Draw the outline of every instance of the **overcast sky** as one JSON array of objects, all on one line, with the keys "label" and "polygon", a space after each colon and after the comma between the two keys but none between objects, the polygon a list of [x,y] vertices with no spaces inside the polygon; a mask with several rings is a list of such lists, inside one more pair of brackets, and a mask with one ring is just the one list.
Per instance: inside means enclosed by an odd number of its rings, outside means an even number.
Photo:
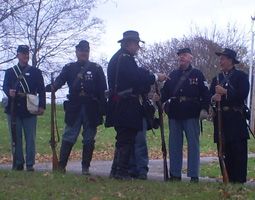
[{"label": "overcast sky", "polygon": [[202,27],[209,26],[214,23],[218,23],[220,27],[226,26],[228,22],[235,22],[243,29],[249,31],[251,27],[251,16],[255,16],[255,0],[109,0],[109,2],[101,6],[92,14],[104,20],[105,28],[106,33],[102,34],[101,45],[91,50],[91,54],[107,54],[108,59],[120,48],[118,40],[122,39],[123,32],[127,30],[135,30],[139,32],[140,38],[146,42],[146,44],[152,44],[155,42],[161,42],[173,38],[180,38],[188,32],[192,23]]}]

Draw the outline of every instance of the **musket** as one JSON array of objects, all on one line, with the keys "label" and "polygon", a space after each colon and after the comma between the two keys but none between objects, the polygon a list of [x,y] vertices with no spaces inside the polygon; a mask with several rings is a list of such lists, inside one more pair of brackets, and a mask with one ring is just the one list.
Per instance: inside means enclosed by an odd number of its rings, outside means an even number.
[{"label": "musket", "polygon": [[[223,178],[223,182],[225,183],[229,183],[228,173],[226,167],[224,159],[224,142],[222,132],[222,121],[221,117],[222,115],[221,106],[221,102],[219,101],[217,101],[217,108],[218,126],[218,154],[219,160],[221,171]],[[217,78],[217,85],[219,85],[219,73],[216,78]]]},{"label": "musket", "polygon": [[11,116],[11,127],[12,143],[12,151],[13,157],[12,168],[13,170],[17,169],[16,158],[16,141],[17,143],[16,138],[16,118],[15,101],[15,96],[11,96],[11,108],[10,112]]},{"label": "musket", "polygon": [[[56,99],[55,95],[54,82],[53,73],[51,73],[51,138],[49,142],[51,146],[52,152],[52,161],[53,171],[58,170],[59,168],[58,161],[58,157],[56,152],[56,148],[57,144],[59,141],[59,137],[56,120],[56,110],[55,99]],[[58,138],[56,142],[55,133],[55,129],[56,127],[57,136]]]},{"label": "musket", "polygon": [[[164,181],[167,181],[169,178],[167,162],[167,151],[165,141],[164,131],[163,116],[163,110],[161,101],[160,100],[156,102],[157,108],[158,106],[158,111],[160,124],[161,138],[162,148],[161,148],[163,155],[163,167],[164,177]],[[155,84],[155,90],[158,95],[160,95],[158,88],[157,81]]]}]

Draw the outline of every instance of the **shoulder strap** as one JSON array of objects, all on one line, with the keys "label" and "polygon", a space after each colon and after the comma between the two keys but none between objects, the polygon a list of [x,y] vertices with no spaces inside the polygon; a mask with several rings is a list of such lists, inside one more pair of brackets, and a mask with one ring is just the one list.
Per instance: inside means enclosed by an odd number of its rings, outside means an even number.
[{"label": "shoulder strap", "polygon": [[115,79],[115,83],[114,94],[117,94],[117,90],[118,84],[117,86],[118,77],[118,73],[119,69],[120,59],[124,54],[120,54],[122,55],[119,55],[117,62],[116,73]]},{"label": "shoulder strap", "polygon": [[194,68],[192,67],[190,71],[185,72],[181,77],[175,87],[173,92],[173,96],[175,96],[178,90],[183,83],[189,76],[191,72],[192,72]]},{"label": "shoulder strap", "polygon": [[31,66],[27,65],[23,71],[21,73],[21,71],[17,65],[16,64],[13,68],[15,74],[17,78],[16,82],[14,83],[13,88],[16,88],[19,83],[21,83],[21,85],[23,89],[23,90],[25,93],[29,93],[30,91],[30,89],[24,75],[25,75],[25,73],[29,70]]},{"label": "shoulder strap", "polygon": [[77,75],[77,76],[72,84],[72,86],[70,87],[75,88],[78,82],[88,69],[91,63],[90,61],[87,61],[86,66],[85,64],[84,68],[82,68],[78,74]]},{"label": "shoulder strap", "polygon": [[234,70],[231,70],[229,74],[227,75],[229,76],[225,76],[223,71],[222,74],[224,78],[220,83],[221,87],[222,86],[226,83],[228,83],[231,88],[233,89],[233,87],[229,80],[232,75],[234,74]]}]

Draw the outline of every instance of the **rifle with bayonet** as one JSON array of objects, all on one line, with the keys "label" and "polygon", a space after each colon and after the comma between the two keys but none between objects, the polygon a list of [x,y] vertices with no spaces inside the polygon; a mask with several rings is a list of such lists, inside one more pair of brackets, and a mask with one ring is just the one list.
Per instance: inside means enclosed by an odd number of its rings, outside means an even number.
[{"label": "rifle with bayonet", "polygon": [[[217,101],[217,108],[218,126],[218,154],[220,166],[223,178],[223,182],[225,183],[229,183],[228,173],[226,167],[224,159],[224,141],[222,133],[222,122],[221,115],[222,117],[221,106],[221,102],[219,101]],[[216,78],[217,78],[217,85],[219,85],[220,84],[219,79],[219,73]]]},{"label": "rifle with bayonet", "polygon": [[[58,161],[58,157],[56,152],[56,148],[57,144],[59,141],[59,137],[57,125],[56,118],[56,108],[55,99],[56,99],[55,95],[54,82],[53,73],[51,73],[51,138],[49,142],[51,146],[52,152],[52,163],[53,169],[54,171],[59,169]],[[57,136],[57,141],[55,135],[55,130],[56,128]]]},{"label": "rifle with bayonet", "polygon": [[[165,141],[164,131],[163,116],[163,111],[162,104],[160,100],[156,101],[156,104],[158,108],[158,112],[159,116],[160,126],[161,138],[162,148],[161,148],[163,155],[163,167],[164,177],[164,181],[167,181],[169,178],[167,162],[167,151]],[[156,95],[157,93],[160,97],[160,93],[159,92],[157,83],[155,83],[155,87]]]},{"label": "rifle with bayonet", "polygon": [[15,96],[11,96],[11,108],[10,112],[11,116],[11,127],[12,143],[12,151],[13,157],[12,168],[13,170],[17,169],[16,158],[17,153],[16,150],[16,141],[17,143],[16,138],[16,111],[15,106],[16,108],[15,103]]}]

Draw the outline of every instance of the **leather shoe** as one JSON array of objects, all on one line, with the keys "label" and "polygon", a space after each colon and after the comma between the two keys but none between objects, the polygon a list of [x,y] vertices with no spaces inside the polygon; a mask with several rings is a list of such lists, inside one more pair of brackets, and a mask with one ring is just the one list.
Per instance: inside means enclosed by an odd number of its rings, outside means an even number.
[{"label": "leather shoe", "polygon": [[147,180],[147,175],[145,174],[140,174],[137,178],[137,179],[142,180]]},{"label": "leather shoe", "polygon": [[89,168],[87,167],[83,167],[82,170],[82,175],[91,175],[89,171]]},{"label": "leather shoe", "polygon": [[173,176],[169,176],[171,177],[167,180],[171,182],[177,181],[177,182],[181,181],[181,177]]},{"label": "leather shoe", "polygon": [[24,168],[24,166],[23,165],[19,165],[19,164],[15,166],[17,167],[12,170],[22,171]]},{"label": "leather shoe", "polygon": [[28,173],[29,172],[33,172],[34,170],[34,169],[33,165],[28,165],[27,168]]},{"label": "leather shoe", "polygon": [[193,183],[198,183],[199,181],[198,177],[191,177],[190,182]]}]

